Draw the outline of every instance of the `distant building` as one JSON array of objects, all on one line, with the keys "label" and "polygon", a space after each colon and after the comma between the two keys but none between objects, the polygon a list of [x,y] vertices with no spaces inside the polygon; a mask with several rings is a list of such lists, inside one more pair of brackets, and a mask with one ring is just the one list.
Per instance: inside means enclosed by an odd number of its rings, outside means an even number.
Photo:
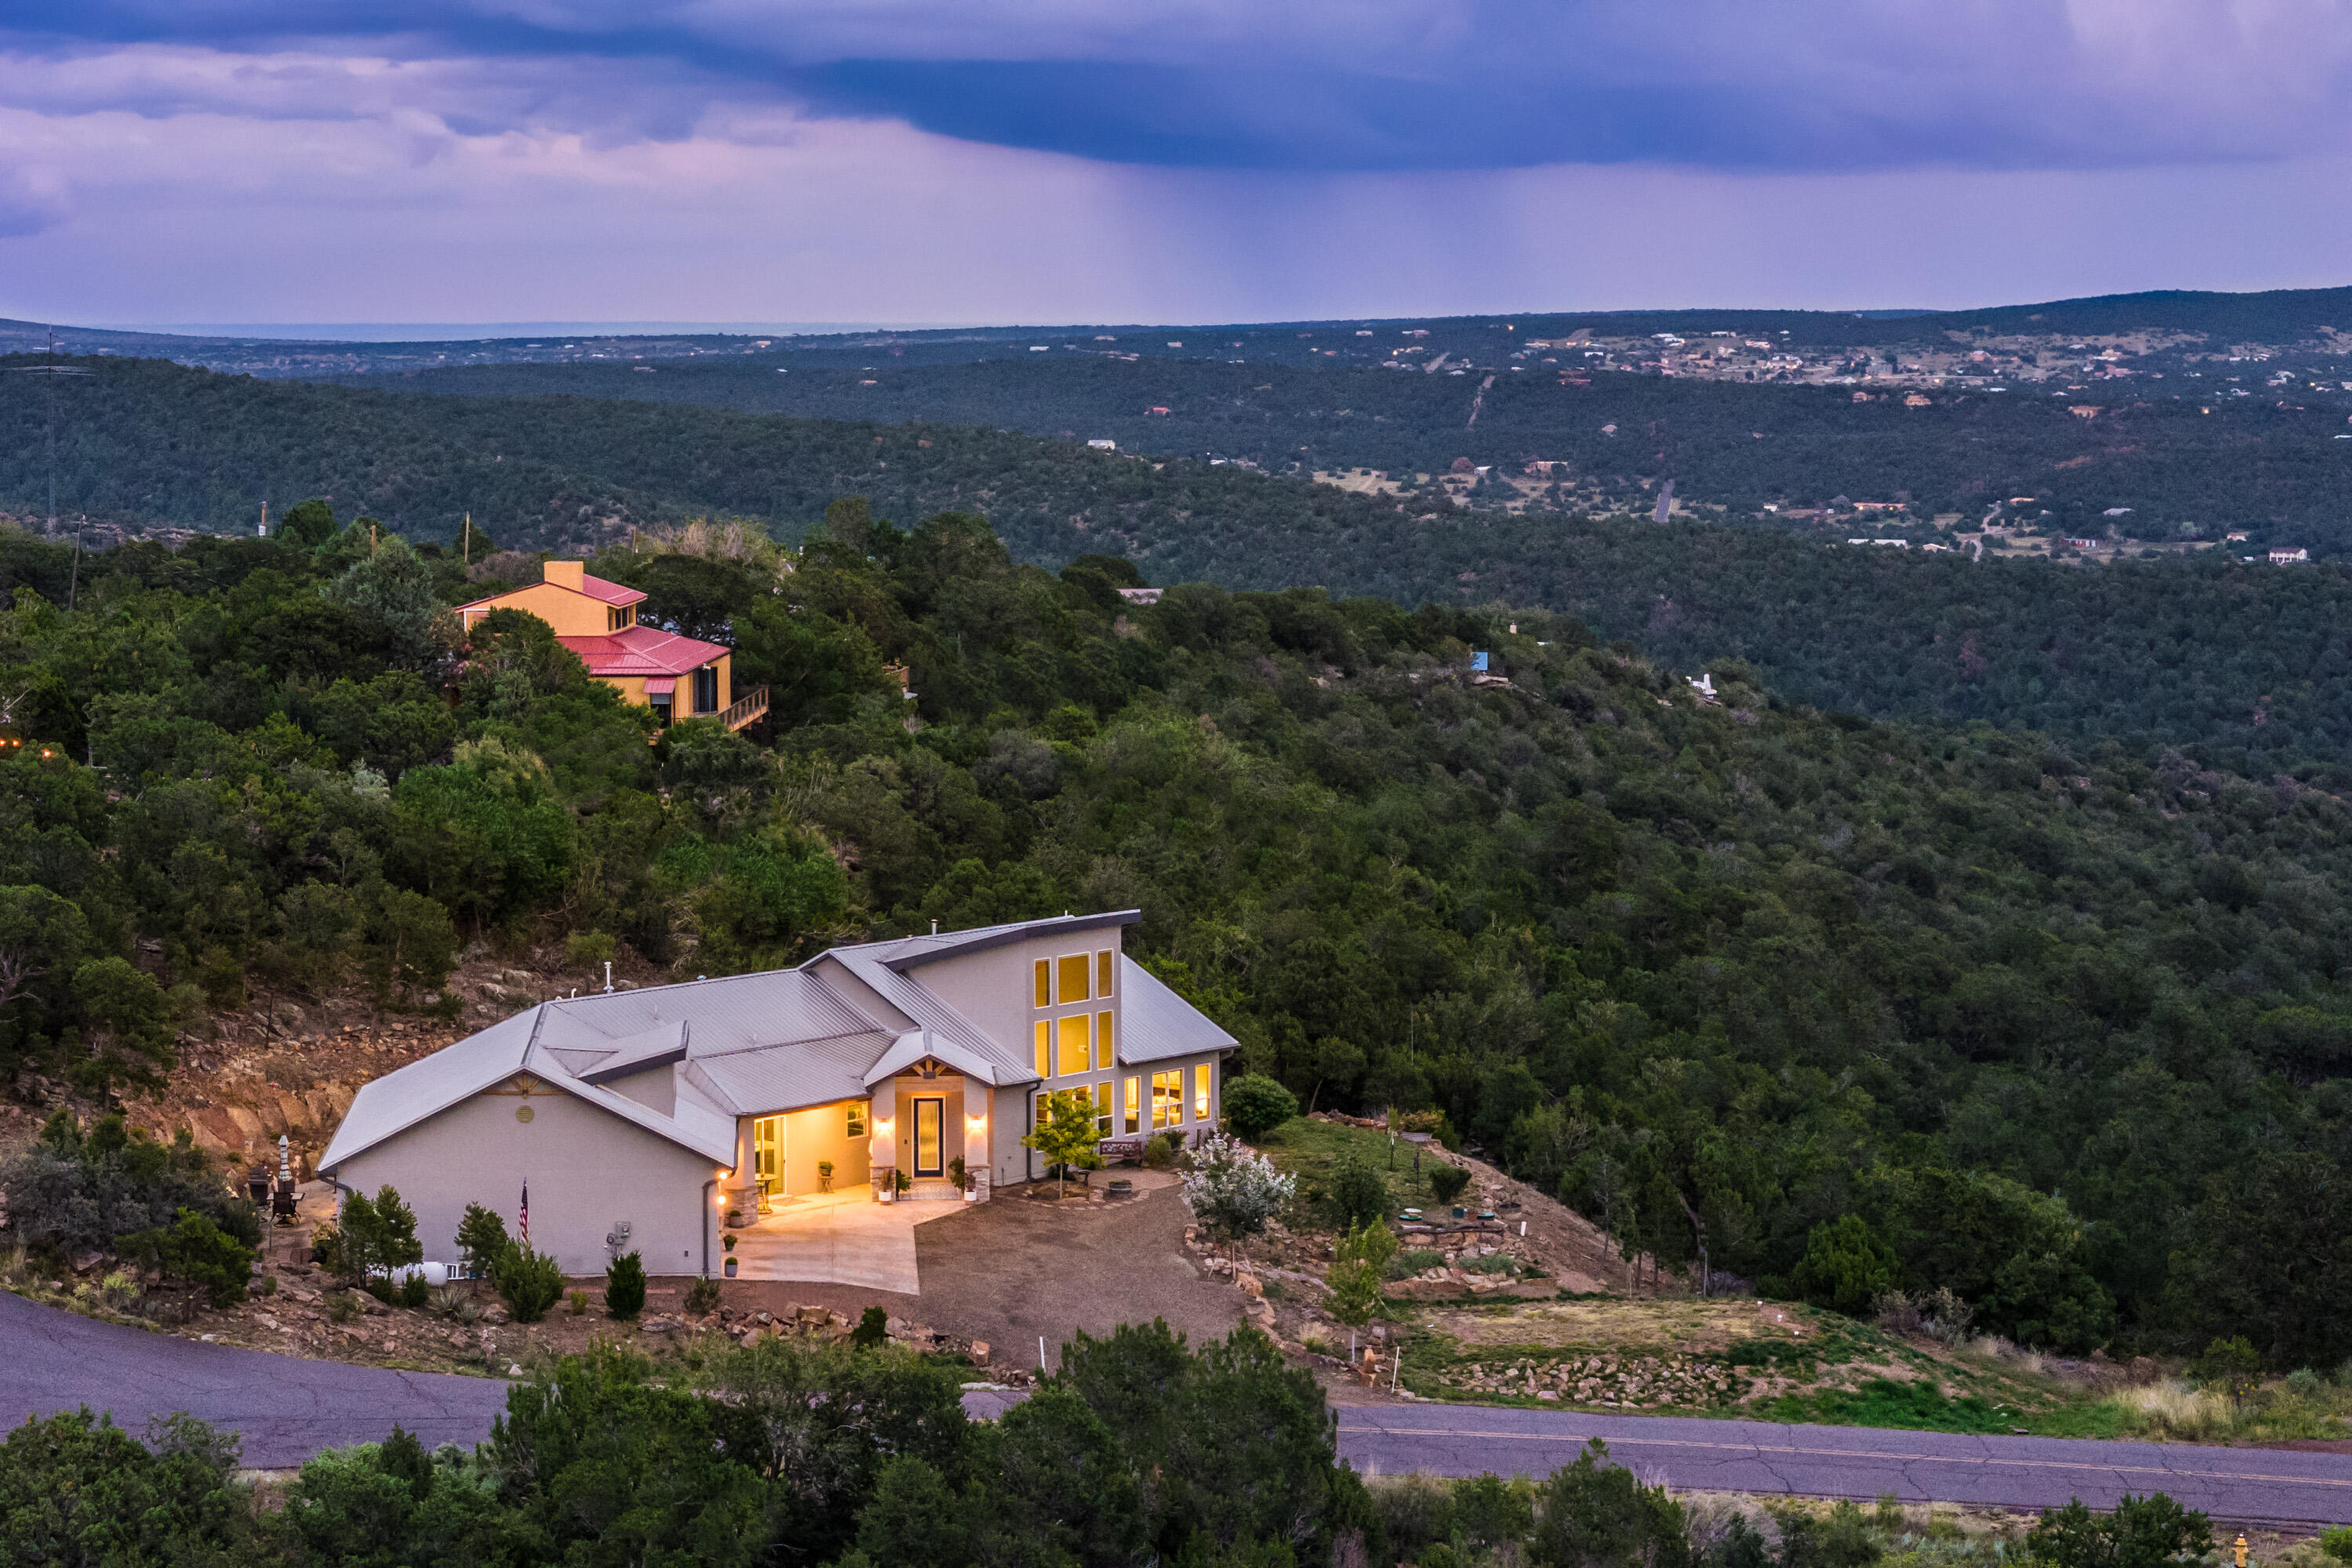
[{"label": "distant building", "polygon": [[1169,416],[1171,410],[1165,405],[1152,405],[1146,410],[1149,416]]},{"label": "distant building", "polygon": [[2244,542],[2249,538],[2247,531],[2234,531],[2225,533],[2225,542]]},{"label": "distant building", "polygon": [[557,641],[579,658],[593,678],[615,689],[629,702],[650,706],[665,723],[691,717],[719,717],[732,731],[746,727],[768,712],[768,689],[764,686],[740,696],[731,688],[731,650],[722,646],[673,634],[638,622],[637,606],[648,597],[645,593],[585,574],[582,562],[550,561],[541,565],[542,582],[457,607],[461,626],[467,629],[495,610],[513,609],[534,616],[553,627]]},{"label": "distant building", "polygon": [[2306,563],[2309,559],[2308,551],[2303,548],[2274,548],[2268,552],[2268,559],[2271,564],[2280,565]]},{"label": "distant building", "polygon": [[2077,550],[2088,551],[2099,548],[2104,542],[2095,539],[2069,537],[2065,542],[2069,546]]},{"label": "distant building", "polygon": [[1160,601],[1164,589],[1158,587],[1129,587],[1118,589],[1118,595],[1127,603],[1139,605],[1155,605]]},{"label": "distant building", "polygon": [[1091,449],[1112,451],[1117,450],[1117,442],[1109,438],[1091,438],[1086,443]]}]

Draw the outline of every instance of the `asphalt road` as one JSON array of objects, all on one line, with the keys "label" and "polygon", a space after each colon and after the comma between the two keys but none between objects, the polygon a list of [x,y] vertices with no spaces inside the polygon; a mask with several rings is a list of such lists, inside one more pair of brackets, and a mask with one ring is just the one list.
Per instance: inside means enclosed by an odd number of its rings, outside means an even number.
[{"label": "asphalt road", "polygon": [[[2227,1523],[2352,1523],[2352,1455],[1946,1434],[1573,1413],[1456,1405],[1339,1407],[1339,1453],[1363,1473],[1549,1473],[1595,1436],[1640,1477],[1684,1489],[1945,1502],[2025,1510],[2062,1505],[2072,1496],[2107,1508],[2124,1492],[2162,1491]],[[87,1405],[138,1433],[151,1415],[184,1411],[241,1432],[245,1464],[262,1468],[290,1468],[322,1448],[383,1438],[396,1422],[427,1444],[480,1442],[504,1405],[507,1385],[500,1380],[390,1371],[216,1346],[91,1321],[0,1292],[0,1432],[32,1417]],[[966,1402],[977,1415],[997,1414],[1009,1396],[974,1394]]]},{"label": "asphalt road", "polygon": [[2352,1522],[2352,1456],[2294,1451],[1815,1426],[1684,1418],[1612,1416],[1511,1408],[1445,1405],[1339,1408],[1339,1448],[1360,1472],[1544,1473],[1572,1461],[1583,1443],[1598,1436],[1614,1458],[1643,1479],[1679,1489],[1868,1499],[1892,1493],[1906,1502],[1941,1502],[2024,1510],[2063,1505],[2073,1496],[2105,1510],[2125,1493],[2167,1492],[2183,1505],[2231,1523],[2317,1524]]},{"label": "asphalt road", "polygon": [[259,1468],[291,1468],[326,1447],[383,1438],[396,1421],[430,1448],[445,1441],[468,1446],[488,1437],[493,1418],[503,1411],[508,1385],[487,1378],[405,1373],[218,1346],[85,1319],[0,1290],[0,1429],[12,1428],[29,1417],[83,1406],[111,1413],[117,1424],[139,1435],[151,1415],[184,1411],[241,1433],[243,1463]]}]

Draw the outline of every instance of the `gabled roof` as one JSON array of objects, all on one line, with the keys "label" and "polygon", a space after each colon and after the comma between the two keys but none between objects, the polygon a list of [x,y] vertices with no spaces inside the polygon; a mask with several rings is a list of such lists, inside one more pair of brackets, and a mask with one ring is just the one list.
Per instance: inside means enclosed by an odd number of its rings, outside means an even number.
[{"label": "gabled roof", "polygon": [[[322,1173],[522,1072],[724,1166],[735,1163],[736,1118],[867,1098],[872,1085],[930,1058],[981,1083],[1003,1088],[1038,1081],[1022,1041],[996,1041],[910,973],[925,963],[1016,941],[1135,923],[1138,911],[1127,910],[835,947],[796,968],[546,1002],[363,1086],[319,1164]],[[1120,1063],[1141,1063],[1231,1049],[1236,1041],[1135,962],[1121,956]],[[609,1087],[614,1082],[666,1065],[675,1068],[675,1108],[666,1113]]]},{"label": "gabled roof", "polygon": [[668,633],[651,626],[637,626],[603,636],[560,635],[556,640],[581,658],[592,675],[602,677],[648,675],[680,676],[732,651],[720,645]]}]

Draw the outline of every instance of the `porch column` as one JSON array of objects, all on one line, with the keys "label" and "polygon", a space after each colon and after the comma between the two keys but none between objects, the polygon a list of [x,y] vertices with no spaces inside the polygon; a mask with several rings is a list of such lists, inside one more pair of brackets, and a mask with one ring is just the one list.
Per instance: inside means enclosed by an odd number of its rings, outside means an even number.
[{"label": "porch column", "polygon": [[738,1117],[736,1128],[734,1170],[721,1184],[729,1213],[741,1215],[747,1221],[757,1215],[756,1177],[753,1151],[752,1118]]},{"label": "porch column", "polygon": [[869,1180],[877,1184],[896,1169],[898,1134],[899,1099],[894,1083],[886,1086],[874,1094],[871,1103],[871,1132],[869,1138]]}]

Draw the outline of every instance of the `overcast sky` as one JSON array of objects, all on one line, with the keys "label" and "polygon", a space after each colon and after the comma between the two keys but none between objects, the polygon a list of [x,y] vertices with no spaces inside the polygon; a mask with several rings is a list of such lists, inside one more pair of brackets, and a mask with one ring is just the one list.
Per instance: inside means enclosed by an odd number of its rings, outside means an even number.
[{"label": "overcast sky", "polygon": [[0,316],[85,322],[515,321],[1183,321],[1707,304],[1869,307],[1986,304],[2138,289],[2296,287],[2351,283],[2352,0],[13,0],[0,10]]}]

